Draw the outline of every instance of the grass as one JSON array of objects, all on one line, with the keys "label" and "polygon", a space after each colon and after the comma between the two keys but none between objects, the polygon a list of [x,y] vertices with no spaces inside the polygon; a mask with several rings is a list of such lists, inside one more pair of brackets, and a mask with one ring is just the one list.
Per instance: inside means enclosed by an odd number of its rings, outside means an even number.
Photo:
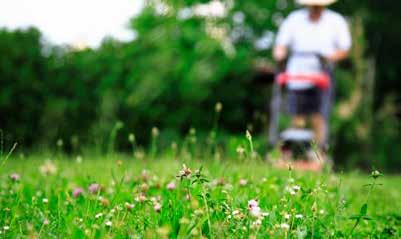
[{"label": "grass", "polygon": [[[11,156],[0,169],[1,186],[0,191],[0,237],[7,238],[29,237],[35,238],[224,238],[401,238],[401,177],[393,176],[372,177],[359,173],[311,173],[286,170],[275,170],[261,160],[224,158],[214,159],[203,157],[175,157],[170,154],[131,157],[127,155],[111,154],[107,156],[84,155],[79,157],[58,154],[48,155],[42,153],[23,157]],[[184,162],[188,168],[183,167]]]}]

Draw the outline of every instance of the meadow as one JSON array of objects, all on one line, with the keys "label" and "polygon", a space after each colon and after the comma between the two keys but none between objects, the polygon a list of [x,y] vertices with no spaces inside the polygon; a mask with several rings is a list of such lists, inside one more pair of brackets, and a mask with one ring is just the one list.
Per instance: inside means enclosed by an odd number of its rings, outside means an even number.
[{"label": "meadow", "polygon": [[[376,170],[371,173],[353,172],[341,173],[328,170],[318,173],[274,169],[264,160],[247,156],[237,149],[238,156],[197,154],[179,152],[173,143],[172,149],[166,152],[136,151],[132,154],[98,154],[66,155],[59,152],[23,154],[15,152],[9,157],[3,156],[0,169],[0,238],[7,238],[399,238],[401,234],[401,176],[383,175]],[[198,147],[200,152],[207,150]]]}]

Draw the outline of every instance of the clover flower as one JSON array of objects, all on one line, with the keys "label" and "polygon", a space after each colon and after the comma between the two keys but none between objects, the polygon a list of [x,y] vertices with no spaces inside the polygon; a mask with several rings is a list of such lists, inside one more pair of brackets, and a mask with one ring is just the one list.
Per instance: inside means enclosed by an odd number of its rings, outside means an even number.
[{"label": "clover flower", "polygon": [[84,190],[82,188],[78,187],[79,188],[75,188],[72,193],[73,197],[77,198],[77,197],[81,196],[84,192]]},{"label": "clover flower", "polygon": [[111,227],[112,226],[112,222],[108,220],[105,222],[105,224],[107,227]]},{"label": "clover flower", "polygon": [[126,209],[129,211],[131,211],[134,207],[136,205],[126,202],[125,201],[125,205],[124,203]]},{"label": "clover flower", "polygon": [[176,184],[173,182],[171,182],[167,184],[166,188],[171,191],[175,189],[176,188]]},{"label": "clover flower", "polygon": [[88,191],[93,194],[98,194],[96,193],[100,192],[101,188],[100,184],[96,183],[92,183],[88,188]]},{"label": "clover flower", "polygon": [[258,201],[253,199],[249,201],[248,202],[248,208],[258,207]]},{"label": "clover flower", "polygon": [[190,176],[192,173],[191,169],[189,168],[184,164],[182,165],[182,169],[180,170],[178,175],[177,176],[178,178],[182,178],[181,179],[190,177]]},{"label": "clover flower", "polygon": [[53,162],[49,160],[47,160],[44,164],[39,167],[40,171],[43,175],[53,175],[57,173],[57,168]]},{"label": "clover flower", "polygon": [[303,215],[301,214],[297,214],[296,213],[295,218],[300,219],[304,218],[303,217]]},{"label": "clover flower", "polygon": [[161,207],[162,207],[160,203],[155,203],[154,207],[153,207],[156,212],[159,213],[161,211]]},{"label": "clover flower", "polygon": [[288,230],[290,227],[290,225],[286,223],[282,223],[281,225],[280,223],[280,228],[285,229],[283,230]]},{"label": "clover flower", "polygon": [[239,183],[241,187],[242,186],[246,186],[248,182],[246,179],[240,179]]},{"label": "clover flower", "polygon": [[15,182],[19,181],[20,179],[20,175],[16,173],[12,173],[10,176],[10,179]]}]

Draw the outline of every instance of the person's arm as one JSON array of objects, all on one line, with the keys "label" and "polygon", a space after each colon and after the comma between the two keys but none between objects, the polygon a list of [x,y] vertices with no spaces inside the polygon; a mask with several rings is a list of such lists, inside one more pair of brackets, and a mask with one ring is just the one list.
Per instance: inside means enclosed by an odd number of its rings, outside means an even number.
[{"label": "person's arm", "polygon": [[337,50],[337,51],[330,55],[326,57],[329,62],[335,63],[341,61],[345,59],[349,56],[349,50]]},{"label": "person's arm", "polygon": [[273,50],[273,56],[275,61],[280,62],[284,61],[287,57],[288,53],[288,48],[286,46],[282,45],[276,45]]},{"label": "person's arm", "polygon": [[345,59],[349,56],[349,54],[352,44],[352,39],[350,31],[348,25],[346,21],[342,16],[339,20],[337,25],[335,29],[336,29],[336,37],[337,37],[336,41],[337,49],[335,52],[328,56],[326,56],[327,60],[334,63],[341,61]]},{"label": "person's arm", "polygon": [[278,62],[282,62],[287,58],[288,54],[288,47],[290,44],[292,40],[292,32],[293,34],[291,16],[289,16],[281,25],[277,34],[275,45],[273,49],[273,56],[274,60]]}]

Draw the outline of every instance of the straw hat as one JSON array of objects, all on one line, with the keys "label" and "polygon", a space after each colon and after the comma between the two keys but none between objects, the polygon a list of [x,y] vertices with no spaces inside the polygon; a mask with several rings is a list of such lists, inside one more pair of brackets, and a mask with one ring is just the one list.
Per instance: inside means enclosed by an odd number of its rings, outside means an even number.
[{"label": "straw hat", "polygon": [[337,1],[338,0],[297,0],[297,3],[304,5],[313,5],[326,6],[331,4]]}]

